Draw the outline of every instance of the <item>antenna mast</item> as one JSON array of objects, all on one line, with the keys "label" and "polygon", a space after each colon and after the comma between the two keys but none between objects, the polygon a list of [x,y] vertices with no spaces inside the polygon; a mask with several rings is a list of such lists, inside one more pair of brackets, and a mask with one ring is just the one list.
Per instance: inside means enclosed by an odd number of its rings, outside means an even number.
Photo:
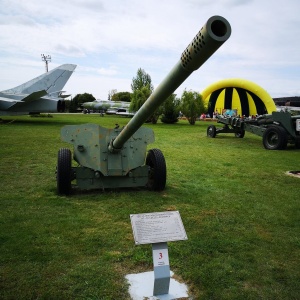
[{"label": "antenna mast", "polygon": [[46,72],[48,72],[48,62],[51,62],[51,57],[52,56],[48,55],[41,54],[42,61],[46,62],[45,63]]}]

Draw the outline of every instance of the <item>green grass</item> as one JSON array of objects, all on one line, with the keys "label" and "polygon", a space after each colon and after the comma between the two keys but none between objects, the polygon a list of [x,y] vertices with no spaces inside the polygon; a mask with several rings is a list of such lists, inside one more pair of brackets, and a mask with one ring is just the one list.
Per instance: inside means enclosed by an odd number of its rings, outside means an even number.
[{"label": "green grass", "polygon": [[188,237],[187,241],[168,243],[171,269],[190,287],[190,294],[196,299],[299,299],[300,291],[300,218],[299,189],[300,179],[285,175],[286,171],[300,169],[299,151],[290,146],[284,151],[268,151],[263,148],[261,138],[247,133],[243,139],[238,139],[229,134],[212,139],[206,137],[206,129],[210,122],[198,122],[193,127],[183,120],[173,126],[164,124],[146,125],[154,129],[156,140],[149,148],[160,148],[165,156],[167,164],[167,188],[162,192],[158,193],[140,189],[126,189],[110,191],[75,192],[71,197],[57,196],[56,191],[55,170],[58,150],[62,147],[72,147],[60,140],[60,128],[68,124],[96,123],[108,128],[114,127],[116,123],[124,126],[129,119],[110,116],[101,118],[97,115],[61,115],[52,118],[4,117],[4,123],[0,124],[0,184],[0,299],[129,299],[127,283],[124,278],[126,274],[153,270],[151,245],[134,246],[129,214],[176,210],[180,212]]}]

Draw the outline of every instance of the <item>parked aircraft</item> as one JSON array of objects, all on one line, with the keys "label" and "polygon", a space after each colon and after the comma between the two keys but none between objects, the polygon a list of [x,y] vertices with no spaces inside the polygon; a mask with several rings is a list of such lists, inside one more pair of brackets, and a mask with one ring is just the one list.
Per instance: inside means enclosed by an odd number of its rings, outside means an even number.
[{"label": "parked aircraft", "polygon": [[130,112],[129,111],[130,102],[119,101],[101,100],[96,100],[92,102],[86,102],[82,104],[83,109],[84,107],[84,112],[91,111],[102,111],[106,113],[107,114],[114,114],[126,116],[132,116],[135,114]]},{"label": "parked aircraft", "polygon": [[92,102],[86,102],[81,105],[86,109],[93,110],[101,110],[116,109],[114,110],[123,109],[128,109],[130,105],[130,102],[117,101],[103,100],[96,100]]},{"label": "parked aircraft", "polygon": [[5,90],[0,92],[0,115],[14,115],[47,112],[62,112],[65,108],[64,98],[68,97],[70,95],[64,95],[62,89],[72,74],[76,67],[74,64],[64,64],[23,84],[11,89]]}]

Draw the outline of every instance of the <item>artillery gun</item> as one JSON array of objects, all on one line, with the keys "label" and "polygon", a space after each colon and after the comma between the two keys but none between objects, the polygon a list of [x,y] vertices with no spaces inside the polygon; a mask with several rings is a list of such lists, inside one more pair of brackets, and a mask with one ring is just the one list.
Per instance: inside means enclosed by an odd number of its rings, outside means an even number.
[{"label": "artillery gun", "polygon": [[154,142],[154,134],[152,129],[140,127],[167,98],[196,70],[230,37],[231,31],[230,25],[226,19],[220,16],[213,16],[207,21],[182,54],[180,59],[170,72],[150,96],[127,125],[122,128],[107,129],[95,124],[69,125],[62,128],[61,133],[62,140],[73,145],[73,157],[79,166],[72,167],[71,151],[67,148],[61,148],[58,153],[57,170],[56,168],[57,189],[59,194],[71,194],[71,181],[76,180],[77,188],[86,190],[112,188],[135,187],[147,187],[151,190],[160,191],[164,189],[166,184],[166,165],[164,156],[159,149],[151,149],[147,151],[147,145]]},{"label": "artillery gun", "polygon": [[265,149],[270,150],[282,150],[286,148],[288,143],[294,144],[296,148],[300,148],[300,115],[293,115],[287,111],[283,111],[279,112],[274,112],[271,114],[266,114],[256,117],[250,119],[246,118],[234,117],[221,115],[217,116],[217,122],[223,124],[223,128],[217,128],[214,124],[207,127],[207,137],[215,138],[217,134],[224,133],[234,133],[236,137],[243,138],[245,134],[245,131],[258,135],[262,137]]}]

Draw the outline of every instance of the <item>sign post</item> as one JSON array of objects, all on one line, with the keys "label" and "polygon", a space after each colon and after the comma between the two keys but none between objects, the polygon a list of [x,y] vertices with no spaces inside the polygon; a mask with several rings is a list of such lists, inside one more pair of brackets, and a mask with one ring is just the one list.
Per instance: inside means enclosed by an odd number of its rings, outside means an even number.
[{"label": "sign post", "polygon": [[300,119],[297,119],[296,122],[296,130],[299,131],[300,131]]},{"label": "sign post", "polygon": [[170,270],[168,250],[167,242],[172,241],[187,240],[187,236],[179,213],[178,211],[169,211],[165,212],[161,212],[140,214],[134,214],[130,215],[134,238],[136,245],[143,244],[152,244],[152,250],[154,269],[154,282],[153,295],[161,295],[169,293],[170,279]]},{"label": "sign post", "polygon": [[153,263],[154,265],[154,284],[153,295],[160,295],[167,294],[169,293],[170,277],[170,270],[168,252],[168,247],[166,242],[162,243],[156,243],[152,244]]}]

